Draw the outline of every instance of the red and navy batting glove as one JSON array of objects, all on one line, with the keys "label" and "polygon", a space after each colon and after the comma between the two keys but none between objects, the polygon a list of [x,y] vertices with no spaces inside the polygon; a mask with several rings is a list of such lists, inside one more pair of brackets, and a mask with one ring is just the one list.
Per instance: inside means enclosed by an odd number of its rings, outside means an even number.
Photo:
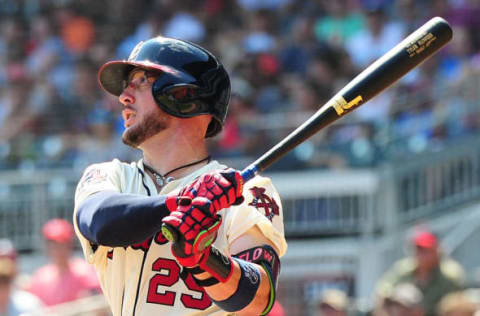
[{"label": "red and navy batting glove", "polygon": [[223,170],[218,170],[202,175],[192,183],[181,190],[178,196],[182,199],[188,198],[193,199],[196,197],[204,197],[211,201],[210,213],[211,215],[215,214],[222,209],[230,207],[232,205],[240,205],[244,200],[242,195],[243,189],[243,179],[239,171],[230,168]]},{"label": "red and navy batting glove", "polygon": [[178,207],[183,206],[187,206],[191,204],[192,200],[190,197],[182,197],[175,191],[167,195],[165,200],[165,204],[167,208],[170,212],[176,211]]},{"label": "red and navy batting glove", "polygon": [[215,241],[221,222],[221,216],[211,213],[212,205],[211,201],[203,197],[195,197],[189,205],[181,205],[174,211],[170,215],[163,218],[162,222],[176,229],[178,240],[172,244],[172,252],[182,266],[191,267],[199,263],[206,249]]}]

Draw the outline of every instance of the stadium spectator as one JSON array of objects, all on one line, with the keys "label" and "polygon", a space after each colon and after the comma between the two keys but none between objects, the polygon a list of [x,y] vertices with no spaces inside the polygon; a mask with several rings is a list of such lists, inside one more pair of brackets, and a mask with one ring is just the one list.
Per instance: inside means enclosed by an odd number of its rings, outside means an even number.
[{"label": "stadium spectator", "polygon": [[435,234],[423,228],[415,232],[412,242],[414,249],[414,255],[397,261],[381,278],[378,282],[376,288],[376,295],[381,302],[387,298],[397,285],[405,282],[414,284],[422,293],[422,305],[424,308],[427,316],[431,316],[435,315],[436,304],[447,294],[453,292],[461,290],[465,287],[465,274],[463,268],[454,260],[443,255],[439,243]]},{"label": "stadium spectator", "polygon": [[47,255],[51,262],[39,268],[35,271],[27,288],[32,293],[40,298],[46,306],[51,306],[75,300],[79,298],[98,293],[100,292],[99,283],[96,274],[92,267],[83,260],[72,256],[72,252],[74,244],[74,233],[72,224],[63,219],[50,219],[43,227],[42,231],[46,244]]},{"label": "stadium spectator", "polygon": [[414,285],[410,283],[401,283],[393,287],[391,294],[390,292],[384,299],[381,306],[374,312],[375,316],[423,316],[425,313],[422,303],[423,296],[419,289]]},{"label": "stadium spectator", "polygon": [[[15,166],[28,159],[37,167],[64,165],[69,166],[88,159],[89,154],[70,134],[89,131],[86,120],[101,99],[97,89],[79,92],[79,88],[88,88],[86,82],[94,83],[86,68],[98,69],[99,62],[105,60],[110,51],[116,51],[119,58],[126,58],[136,42],[160,34],[175,34],[186,39],[205,43],[224,60],[233,77],[245,81],[251,88],[249,101],[256,110],[254,120],[268,118],[268,114],[283,112],[286,120],[293,113],[303,111],[307,100],[307,107],[314,108],[313,102],[308,101],[311,82],[315,83],[317,106],[327,100],[364,67],[434,15],[443,15],[455,28],[454,43],[437,55],[438,60],[427,75],[415,70],[402,80],[399,85],[384,92],[353,114],[358,123],[374,126],[373,139],[382,144],[384,151],[393,152],[390,148],[403,143],[414,152],[442,148],[446,142],[474,134],[480,127],[476,98],[478,91],[474,88],[474,98],[456,92],[471,77],[480,43],[477,18],[480,6],[478,1],[439,1],[428,5],[420,1],[403,0],[395,2],[379,0],[302,1],[295,0],[235,1],[212,0],[180,2],[173,1],[133,2],[120,0],[111,11],[107,2],[52,1],[1,1],[2,30],[0,37],[0,101],[4,106],[0,108],[0,120],[10,122],[3,129],[1,146],[4,165]],[[423,124],[428,125],[423,130],[415,129],[405,136],[402,129],[416,105],[402,103],[395,92],[407,96],[423,89],[428,91],[437,86],[433,96],[442,101],[432,103]],[[277,143],[285,131],[268,130],[262,125],[257,125],[254,132],[266,136],[266,143]],[[235,139],[248,139],[252,123],[242,120],[235,128]],[[265,142],[256,142],[249,152],[265,152]],[[230,150],[229,158],[245,158],[245,150]],[[359,137],[362,144],[363,134],[354,132],[351,137],[352,146]],[[12,106],[20,97],[13,95],[16,90],[22,91],[20,106]],[[301,89],[290,90],[292,80]],[[279,169],[294,168],[289,163]],[[45,161],[52,158],[55,163],[48,165]],[[312,168],[315,164],[305,164],[303,168]],[[39,152],[47,145],[48,153]],[[359,167],[348,163],[344,167]],[[438,92],[449,95],[444,99]]]},{"label": "stadium spectator", "polygon": [[477,315],[476,312],[478,309],[474,299],[465,291],[458,292],[454,292],[446,295],[442,299],[438,304],[438,316],[472,316]]},{"label": "stadium spectator", "polygon": [[[360,30],[352,36],[350,40],[345,43],[345,47],[349,53],[352,60],[355,65],[359,70],[363,69],[375,60],[392,48],[402,40],[406,34],[403,24],[389,20],[386,5],[375,1],[371,2],[375,4],[367,4],[363,6],[363,12],[366,19],[366,27]],[[375,46],[377,49],[370,49]]]},{"label": "stadium spectator", "polygon": [[175,12],[171,19],[165,23],[164,35],[168,37],[180,38],[186,40],[195,42],[200,43],[204,40],[206,33],[205,26],[201,18],[199,18],[200,13],[191,4],[193,3],[188,3],[178,10],[180,11]]},{"label": "stadium spectator", "polygon": [[274,50],[277,46],[277,38],[273,35],[274,23],[274,15],[269,11],[260,10],[253,13],[249,16],[248,23],[248,32],[244,38],[242,42],[243,48],[247,54],[256,54],[270,52]]},{"label": "stadium spectator", "polygon": [[44,306],[41,301],[35,296],[19,288],[15,282],[18,270],[17,254],[10,240],[2,239],[0,242],[0,315],[5,316],[19,316],[25,313],[37,311]]},{"label": "stadium spectator", "polygon": [[271,310],[268,314],[268,316],[286,316],[285,310],[282,304],[277,300],[274,304],[274,305]]},{"label": "stadium spectator", "polygon": [[314,316],[347,316],[349,308],[349,301],[348,297],[345,292],[335,289],[328,289],[322,294],[319,300],[315,303],[314,310]]},{"label": "stadium spectator", "polygon": [[326,0],[322,2],[323,6],[326,11],[326,14],[318,19],[315,23],[314,29],[316,37],[320,41],[324,41],[335,46],[340,47],[349,41],[351,37],[355,35],[358,32],[365,28],[365,17],[359,12],[353,8],[350,1],[345,0],[331,1]]}]

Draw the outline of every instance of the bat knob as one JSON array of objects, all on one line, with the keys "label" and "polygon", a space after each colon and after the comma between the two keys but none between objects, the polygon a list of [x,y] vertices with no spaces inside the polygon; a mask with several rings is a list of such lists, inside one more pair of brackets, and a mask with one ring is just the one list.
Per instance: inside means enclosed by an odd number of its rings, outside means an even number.
[{"label": "bat knob", "polygon": [[173,227],[165,223],[163,223],[161,229],[163,236],[168,240],[172,242],[176,242],[178,239],[179,238],[177,230]]}]

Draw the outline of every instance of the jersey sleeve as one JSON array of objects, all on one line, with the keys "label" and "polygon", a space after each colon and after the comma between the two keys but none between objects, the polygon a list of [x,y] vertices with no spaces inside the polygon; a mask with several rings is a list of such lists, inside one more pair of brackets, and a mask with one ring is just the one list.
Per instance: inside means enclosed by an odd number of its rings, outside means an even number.
[{"label": "jersey sleeve", "polygon": [[280,197],[277,191],[269,178],[258,176],[245,184],[243,195],[245,199],[241,205],[232,207],[226,211],[224,217],[226,238],[229,245],[236,239],[248,231],[248,230],[256,225],[265,237],[271,241],[279,251],[279,256],[283,256],[287,249],[287,245],[284,234],[283,213]]},{"label": "jersey sleeve", "polygon": [[93,245],[81,234],[77,223],[76,216],[78,207],[88,196],[101,191],[116,191],[120,192],[122,190],[121,163],[117,160],[114,161],[90,165],[84,172],[77,186],[75,194],[75,205],[73,219],[74,227],[82,248],[85,257],[88,262],[92,264],[98,259],[104,260],[105,257],[104,252],[109,250],[104,247]]}]

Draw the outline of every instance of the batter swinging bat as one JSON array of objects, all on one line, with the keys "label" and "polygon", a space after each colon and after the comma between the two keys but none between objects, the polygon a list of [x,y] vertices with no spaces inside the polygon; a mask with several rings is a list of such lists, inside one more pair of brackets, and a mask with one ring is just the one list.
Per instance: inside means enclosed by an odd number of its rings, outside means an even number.
[{"label": "batter swinging bat", "polygon": [[[430,20],[377,60],[358,75],[324,105],[309,119],[254,162],[240,172],[245,183],[267,168],[295,147],[328,125],[362,105],[398,80],[408,72],[426,60],[452,39],[452,29],[443,18],[435,17]],[[177,236],[173,228],[164,225],[165,237],[175,242]]]},{"label": "batter swinging bat", "polygon": [[429,58],[452,38],[452,30],[447,22],[443,18],[434,17],[377,60],[357,76],[324,105],[309,119],[262,156],[240,172],[245,182],[251,179],[257,174],[264,170],[291,150],[304,141],[328,125],[362,105],[398,80],[408,72]]}]

